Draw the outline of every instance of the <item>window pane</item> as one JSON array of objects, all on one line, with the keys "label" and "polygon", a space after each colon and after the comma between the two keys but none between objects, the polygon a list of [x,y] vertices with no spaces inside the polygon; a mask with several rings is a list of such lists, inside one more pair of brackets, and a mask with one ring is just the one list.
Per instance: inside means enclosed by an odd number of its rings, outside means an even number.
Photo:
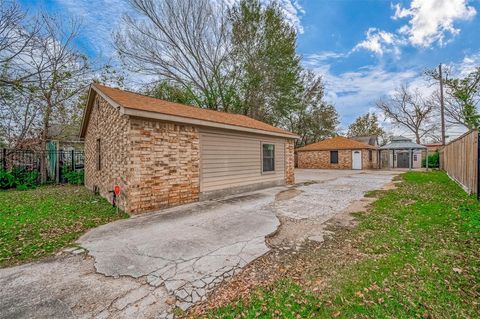
[{"label": "window pane", "polygon": [[275,169],[274,165],[275,161],[275,145],[273,144],[263,144],[262,147],[262,153],[263,157],[262,161],[263,163],[263,171],[265,172],[274,171]]},{"label": "window pane", "polygon": [[96,148],[97,166],[97,170],[101,170],[101,143],[100,139],[97,139],[96,144]]},{"label": "window pane", "polygon": [[338,164],[338,151],[331,151],[330,154],[330,160],[331,164]]}]

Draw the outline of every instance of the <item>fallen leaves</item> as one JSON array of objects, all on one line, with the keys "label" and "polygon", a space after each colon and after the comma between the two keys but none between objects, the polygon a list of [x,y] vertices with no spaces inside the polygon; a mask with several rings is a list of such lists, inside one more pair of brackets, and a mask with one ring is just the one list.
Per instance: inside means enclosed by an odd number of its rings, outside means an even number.
[{"label": "fallen leaves", "polygon": [[455,267],[451,269],[456,273],[461,274],[463,273],[463,270],[460,268]]}]

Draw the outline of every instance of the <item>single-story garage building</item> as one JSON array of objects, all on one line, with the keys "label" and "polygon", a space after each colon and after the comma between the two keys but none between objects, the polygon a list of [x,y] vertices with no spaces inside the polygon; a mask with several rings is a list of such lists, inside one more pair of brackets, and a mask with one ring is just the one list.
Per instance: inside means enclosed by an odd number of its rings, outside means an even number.
[{"label": "single-story garage building", "polygon": [[120,195],[117,201],[119,207],[130,213],[136,214],[223,195],[267,187],[294,183],[294,146],[295,134],[239,114],[231,114],[169,102],[96,84],[92,84],[90,90],[80,135],[85,140],[85,185],[108,199],[112,198],[112,191],[117,184],[120,188]]},{"label": "single-story garage building", "polygon": [[298,158],[298,168],[340,169],[367,169],[378,168],[378,155],[377,148],[371,145],[360,142],[340,136],[336,136],[319,142],[307,145],[296,150]]}]

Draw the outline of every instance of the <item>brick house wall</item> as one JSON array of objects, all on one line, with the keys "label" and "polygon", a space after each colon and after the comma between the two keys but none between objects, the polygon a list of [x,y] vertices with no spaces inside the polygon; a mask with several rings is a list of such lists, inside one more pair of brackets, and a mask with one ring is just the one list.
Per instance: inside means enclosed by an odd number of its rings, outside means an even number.
[{"label": "brick house wall", "polygon": [[[338,155],[339,159],[338,164],[330,164],[330,151],[300,151],[297,153],[298,161],[298,168],[305,168],[342,169],[352,169],[352,150],[338,150]],[[373,169],[377,168],[378,158],[378,153],[376,150],[372,150],[372,161],[370,161],[369,156],[369,150],[365,148],[362,152],[362,169]]]},{"label": "brick house wall", "polygon": [[330,164],[330,150],[326,151],[298,151],[298,168],[302,168],[309,169],[313,168],[334,169],[351,169],[352,165],[352,157],[351,150],[338,150],[338,164]]},{"label": "brick house wall", "polygon": [[[117,202],[120,208],[125,210],[128,185],[128,177],[129,127],[129,121],[128,116],[122,115],[115,108],[110,106],[106,100],[97,95],[94,100],[89,123],[86,131],[84,148],[85,158],[84,166],[85,174],[85,186],[89,189],[94,190],[94,188],[104,197],[111,201],[112,195],[109,191],[113,190],[114,185],[119,185],[121,189],[121,194]],[[100,143],[101,165],[100,169],[97,168],[97,139]]]},{"label": "brick house wall", "polygon": [[[200,134],[197,126],[121,115],[117,108],[110,105],[101,95],[96,94],[85,134],[85,186],[92,190],[96,189],[104,197],[111,201],[114,185],[120,185],[121,193],[117,201],[118,206],[123,210],[133,214],[137,214],[192,202],[198,201],[200,197]],[[285,183],[294,184],[294,139],[286,139],[285,150]],[[100,140],[100,156],[101,168],[97,169],[98,159],[97,144]]]},{"label": "brick house wall", "polygon": [[[114,185],[119,185],[122,191],[116,203],[120,208],[133,214],[159,209],[182,204],[197,201],[199,197],[199,139],[198,130],[192,126],[157,121],[153,120],[132,118],[121,114],[98,94],[95,99],[85,137],[85,186],[92,190],[96,189],[104,197],[111,201],[112,195],[109,191],[113,190]],[[97,139],[100,139],[101,169],[97,169]]]},{"label": "brick house wall", "polygon": [[200,188],[199,175],[199,136],[198,129],[192,126],[146,119],[132,118],[130,127],[129,186],[129,195],[128,210],[133,213],[156,210],[182,204],[198,201]]}]

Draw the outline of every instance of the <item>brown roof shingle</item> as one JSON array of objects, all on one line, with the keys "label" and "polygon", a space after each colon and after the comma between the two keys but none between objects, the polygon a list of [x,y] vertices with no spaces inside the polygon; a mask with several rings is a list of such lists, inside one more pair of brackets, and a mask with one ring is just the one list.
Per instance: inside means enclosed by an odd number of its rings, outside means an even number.
[{"label": "brown roof shingle", "polygon": [[217,123],[230,125],[259,130],[290,135],[295,139],[297,135],[288,131],[251,118],[243,115],[210,110],[167,101],[131,92],[105,86],[97,84],[93,84],[93,86],[118,104],[125,108],[137,110],[146,111],[187,118]]},{"label": "brown roof shingle", "polygon": [[370,145],[340,136],[335,137],[326,139],[322,141],[315,143],[307,145],[296,150],[299,151],[308,151],[329,150],[333,150],[356,149],[375,149],[375,147]]}]

